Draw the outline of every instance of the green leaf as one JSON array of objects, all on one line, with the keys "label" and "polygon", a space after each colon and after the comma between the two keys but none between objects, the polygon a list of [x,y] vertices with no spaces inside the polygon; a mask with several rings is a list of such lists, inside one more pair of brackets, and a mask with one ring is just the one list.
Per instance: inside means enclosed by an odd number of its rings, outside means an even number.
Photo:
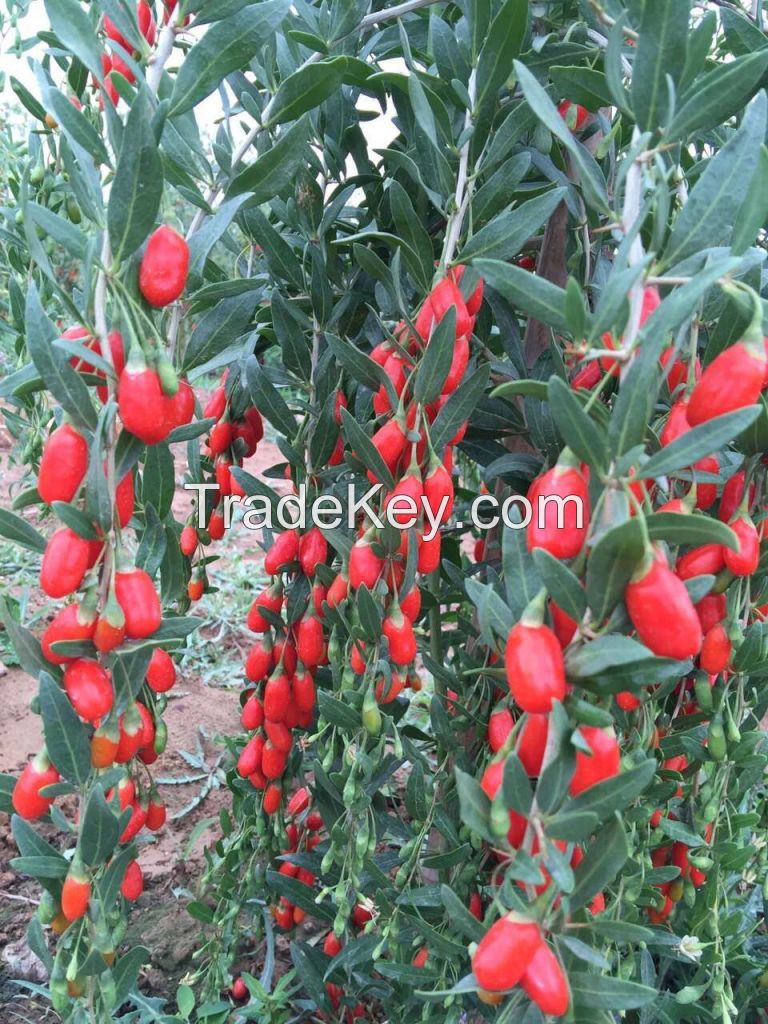
[{"label": "green leaf", "polygon": [[11,75],[8,79],[12,89],[22,104],[31,114],[37,120],[44,121],[46,114],[46,110],[37,99],[15,76]]},{"label": "green leaf", "polygon": [[314,888],[303,883],[296,879],[273,870],[266,870],[266,884],[269,889],[305,910],[306,912],[323,921],[332,923],[335,913],[329,903],[325,902],[319,904],[315,903],[315,892]]},{"label": "green leaf", "polygon": [[587,565],[587,599],[595,620],[601,622],[622,599],[627,584],[643,557],[644,543],[641,525],[638,519],[634,517],[606,531],[600,538],[590,553]]},{"label": "green leaf", "polygon": [[84,539],[93,540],[97,538],[98,534],[93,522],[92,518],[75,506],[59,501],[53,501],[52,508],[58,518],[67,526]]},{"label": "green leaf", "polygon": [[14,651],[23,670],[36,679],[41,671],[51,671],[52,667],[43,655],[39,639],[29,630],[18,623],[14,617],[5,601],[0,600],[0,615],[11,642]]},{"label": "green leaf", "polygon": [[247,360],[245,366],[245,375],[247,384],[253,403],[277,430],[284,434],[289,441],[293,439],[296,432],[296,422],[293,415],[275,386],[269,379],[254,356],[250,356]]},{"label": "green leaf", "polygon": [[502,785],[502,793],[505,805],[509,809],[514,810],[521,814],[527,815],[531,806],[533,794],[529,777],[519,758],[515,753],[511,752],[505,757]]},{"label": "green leaf", "polygon": [[115,695],[115,705],[119,711],[124,710],[138,695],[144,683],[146,672],[152,653],[150,645],[122,651],[115,657],[112,667],[112,676]]},{"label": "green leaf", "polygon": [[555,66],[549,68],[549,74],[560,95],[568,98],[571,102],[579,104],[594,112],[598,111],[600,107],[613,105],[613,98],[607,84],[605,74],[597,69],[579,66]]},{"label": "green leaf", "polygon": [[630,850],[621,820],[615,819],[602,829],[598,838],[591,845],[585,854],[584,858],[574,870],[575,886],[569,898],[570,908],[574,910],[586,905],[592,898],[614,879],[624,865],[629,856]]},{"label": "green leaf", "polygon": [[281,192],[287,183],[292,180],[297,170],[305,164],[311,127],[310,118],[302,118],[277,137],[270,148],[259,155],[255,161],[236,174],[227,190],[227,197],[236,196],[246,192],[251,194],[249,201],[253,203],[262,203],[270,200]]},{"label": "green leaf", "polygon": [[455,774],[460,807],[461,819],[466,826],[486,839],[492,841],[489,824],[490,810],[490,802],[477,780],[460,769],[456,767]]},{"label": "green leaf", "polygon": [[405,244],[402,248],[404,262],[409,272],[423,291],[428,291],[433,274],[433,247],[430,237],[417,214],[404,188],[396,181],[392,181],[388,191],[394,221],[399,236]]},{"label": "green leaf", "polygon": [[528,22],[528,0],[505,0],[483,38],[482,47],[478,57],[476,73],[476,108],[480,113],[480,121],[491,117],[499,91],[509,77],[512,62],[520,53]]},{"label": "green leaf", "polygon": [[325,337],[337,361],[351,376],[356,381],[375,391],[384,383],[386,376],[382,368],[367,355],[355,347],[350,341],[342,339],[332,333],[326,333]]},{"label": "green leaf", "polygon": [[450,887],[442,884],[440,891],[443,903],[449,919],[454,927],[471,941],[478,941],[483,937],[485,930],[483,923],[473,916],[464,904]]},{"label": "green leaf", "polygon": [[59,89],[51,88],[46,92],[46,103],[63,131],[67,134],[71,141],[82,148],[93,157],[97,164],[109,164],[109,156],[101,136],[91,122],[70,101]]},{"label": "green leaf", "polygon": [[258,293],[250,292],[231,298],[222,300],[204,314],[197,323],[190,337],[184,356],[184,364],[186,371],[195,368],[206,362],[236,342],[248,329],[259,298]]},{"label": "green leaf", "polygon": [[582,811],[571,813],[566,812],[558,814],[546,823],[546,833],[551,838],[576,842],[584,840],[594,833],[599,823],[598,815],[593,812]]},{"label": "green leaf", "polygon": [[168,111],[168,117],[175,117],[191,109],[212,92],[232,72],[245,68],[274,35],[289,11],[288,0],[265,0],[260,3],[250,5],[213,25],[186,56],[176,77]]},{"label": "green leaf", "polygon": [[360,713],[346,703],[333,697],[327,690],[319,690],[317,695],[320,714],[333,725],[337,726],[346,732],[354,732],[360,728]]},{"label": "green leaf", "polygon": [[48,673],[40,673],[39,698],[45,741],[50,758],[63,778],[79,786],[85,785],[91,770],[90,749],[87,736],[84,728],[63,690]]},{"label": "green leaf", "polygon": [[476,607],[479,623],[484,637],[489,646],[494,646],[496,637],[505,641],[514,623],[514,618],[509,608],[490,584],[485,584],[476,579],[468,578],[465,582],[465,588],[470,599]]},{"label": "green leaf", "polygon": [[614,668],[635,663],[648,657],[648,649],[631,637],[615,634],[609,634],[597,638],[569,654],[567,661],[568,674],[576,678],[587,678],[598,675]]},{"label": "green leaf", "polygon": [[32,525],[5,509],[0,509],[0,535],[16,544],[42,554],[46,547],[46,540]]},{"label": "green leaf", "polygon": [[587,597],[581,584],[576,575],[561,561],[542,548],[537,548],[532,553],[534,562],[539,572],[543,584],[554,601],[564,612],[577,622],[582,619],[587,607]]},{"label": "green leaf", "polygon": [[147,90],[143,88],[135,98],[125,123],[115,177],[110,194],[107,216],[107,221],[113,258],[119,261],[131,255],[146,239],[155,222],[163,191],[163,178],[161,162],[152,125],[152,109]]},{"label": "green leaf", "polygon": [[757,168],[760,148],[766,133],[766,96],[763,91],[748,106],[740,127],[708,163],[691,192],[686,203],[674,223],[664,256],[664,265],[669,266],[709,246],[713,238],[721,245],[727,245],[732,238],[734,225],[744,199],[744,185],[751,180]]},{"label": "green leaf", "polygon": [[606,184],[602,171],[594,157],[577,139],[567,126],[547,93],[528,68],[521,62],[516,60],[513,65],[527,103],[545,126],[570,152],[579,175],[579,182],[584,193],[584,198],[590,206],[607,213],[609,209]]},{"label": "green leaf", "polygon": [[144,512],[145,525],[136,554],[136,566],[154,577],[159,570],[167,550],[167,538],[165,529],[153,505],[145,503]]},{"label": "green leaf", "polygon": [[456,338],[455,321],[456,323],[455,307],[451,307],[434,330],[416,372],[413,392],[415,400],[421,404],[426,405],[436,400],[440,394],[451,366]]},{"label": "green leaf", "polygon": [[768,67],[768,50],[762,50],[716,66],[713,70],[695,80],[682,99],[665,134],[668,139],[685,139],[696,133],[715,128],[743,109],[758,87]]},{"label": "green leaf", "polygon": [[70,50],[95,76],[98,81],[102,81],[101,48],[91,21],[76,0],[45,0],[45,8],[51,28],[66,49]]},{"label": "green leaf", "polygon": [[563,813],[591,812],[597,814],[600,821],[606,821],[615,811],[621,811],[632,803],[651,783],[655,776],[656,762],[652,757],[643,763],[633,768],[622,771],[619,775],[596,784],[570,800],[563,806]]},{"label": "green leaf", "polygon": [[86,235],[68,220],[54,213],[45,207],[30,201],[26,208],[32,222],[54,241],[62,245],[69,255],[79,260],[87,259],[88,243]]},{"label": "green leaf", "polygon": [[681,842],[690,848],[695,849],[704,845],[704,839],[694,831],[679,821],[665,817],[660,820],[659,827],[663,833],[673,840]]},{"label": "green leaf", "polygon": [[[356,62],[347,57],[337,56],[303,66],[283,80],[265,110],[264,119],[267,127],[296,119],[318,106],[338,90]],[[257,10],[265,5],[259,4]]]},{"label": "green leaf", "polygon": [[758,405],[753,405],[714,418],[689,430],[651,457],[637,472],[637,479],[648,479],[671,473],[684,467],[691,466],[702,457],[713,453],[737,436],[754,422],[760,414],[762,408]]},{"label": "green leaf", "polygon": [[44,312],[35,283],[31,281],[27,284],[25,319],[26,344],[28,352],[45,385],[80,430],[93,430],[96,426],[97,418],[88,389],[78,373],[71,367],[65,353],[51,344],[58,334]]},{"label": "green leaf", "polygon": [[567,188],[561,187],[546,192],[539,196],[529,200],[516,208],[501,213],[470,238],[461,251],[459,258],[462,263],[467,263],[477,258],[506,260],[518,255],[524,245],[549,218],[567,193]]},{"label": "green leaf", "polygon": [[647,517],[646,522],[649,538],[653,540],[663,540],[672,545],[702,545],[712,543],[724,545],[732,550],[738,550],[738,541],[734,533],[725,523],[706,515],[681,515],[677,513],[661,512]]},{"label": "green leaf", "polygon": [[430,436],[433,447],[437,453],[454,437],[459,428],[474,412],[486,388],[490,374],[490,367],[484,363],[467,379],[456,390],[441,409],[430,430]]},{"label": "green leaf", "polygon": [[10,867],[19,874],[29,875],[36,879],[61,879],[65,877],[67,872],[67,862],[50,856],[29,856],[12,858],[9,863]]},{"label": "green leaf", "polygon": [[84,814],[80,833],[79,848],[86,865],[99,865],[107,861],[113,853],[120,837],[120,826],[117,818],[108,805],[102,789],[97,785],[89,795]]},{"label": "green leaf", "polygon": [[230,198],[221,203],[213,216],[207,218],[191,237],[189,244],[190,259],[189,264],[189,273],[192,278],[199,279],[203,277],[206,261],[213,247],[220,238],[225,235],[235,217],[243,205],[252,198],[247,195],[239,195],[234,198]]},{"label": "green leaf", "polygon": [[638,126],[643,131],[653,131],[662,126],[667,119],[670,101],[667,78],[677,81],[685,65],[690,17],[690,0],[654,0],[654,4],[644,4],[633,68],[631,87],[631,102]]},{"label": "green leaf", "polygon": [[473,261],[473,265],[483,278],[487,287],[495,289],[513,306],[561,333],[569,334],[568,325],[565,315],[565,290],[540,277],[514,265],[499,261],[478,259]]},{"label": "green leaf", "polygon": [[762,227],[768,218],[768,150],[764,144],[760,148],[757,167],[752,181],[746,190],[746,195],[736,219],[731,246],[733,254],[740,255],[753,245]]},{"label": "green leaf", "polygon": [[502,566],[507,602],[515,620],[519,618],[525,608],[536,595],[543,585],[537,564],[527,546],[525,529],[507,529],[502,530]]},{"label": "green leaf", "polygon": [[578,458],[599,471],[608,467],[609,456],[604,434],[588,414],[572,389],[559,377],[554,375],[549,379],[548,394],[551,412],[560,433],[568,447],[572,449]]},{"label": "green leaf", "polygon": [[142,478],[142,504],[152,504],[160,519],[164,519],[170,510],[174,495],[176,482],[173,457],[167,444],[148,445]]},{"label": "green leaf", "polygon": [[354,453],[384,486],[388,491],[394,487],[394,481],[392,475],[382,457],[365,432],[346,408],[342,408],[342,423],[344,432]]},{"label": "green leaf", "polygon": [[150,961],[150,952],[146,947],[139,945],[131,948],[116,961],[112,968],[112,973],[115,984],[115,998],[117,1007],[123,1003],[136,983],[140,968]]},{"label": "green leaf", "polygon": [[581,1006],[590,1011],[604,1009],[617,1011],[634,1009],[648,1005],[658,999],[657,989],[636,982],[626,981],[610,976],[581,972],[569,971],[568,978],[574,1003],[577,1007]]}]

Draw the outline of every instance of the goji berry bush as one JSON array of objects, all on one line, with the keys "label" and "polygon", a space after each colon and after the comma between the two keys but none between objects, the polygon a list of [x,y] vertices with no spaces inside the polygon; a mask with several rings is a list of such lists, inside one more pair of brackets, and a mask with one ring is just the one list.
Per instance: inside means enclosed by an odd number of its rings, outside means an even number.
[{"label": "goji berry bush", "polygon": [[[30,484],[0,516],[0,535],[40,556],[39,586],[51,609],[42,635],[19,619],[8,580],[3,621],[22,667],[36,678],[45,745],[1,790],[19,855],[12,867],[39,882],[42,896],[26,938],[49,976],[48,999],[58,1018],[79,1024],[312,1020],[649,1022],[758,1021],[768,1017],[765,802],[768,643],[764,540],[768,425],[764,287],[768,46],[761,5],[683,0],[407,0],[397,5],[277,0],[44,0],[48,26],[29,53],[37,90],[10,79],[31,126],[25,152],[11,158],[0,237],[7,299],[2,326],[19,364],[0,384],[6,421],[30,468]],[[225,746],[232,809],[223,811],[188,913],[200,946],[183,984],[163,1001],[142,991],[149,948],[125,942],[128,916],[142,893],[141,844],[167,821],[151,768],[169,742],[163,716],[211,564],[229,544],[226,498],[249,498],[274,511],[286,489],[341,502],[346,517],[262,530],[267,581],[246,615],[252,643],[242,666],[242,714]],[[189,482],[209,485],[186,522],[173,517],[174,453],[182,450]],[[247,469],[267,430],[281,458],[265,475]],[[368,123],[386,112],[389,139],[372,138]],[[348,504],[383,485],[348,523]],[[234,976],[246,948],[254,970]]]}]

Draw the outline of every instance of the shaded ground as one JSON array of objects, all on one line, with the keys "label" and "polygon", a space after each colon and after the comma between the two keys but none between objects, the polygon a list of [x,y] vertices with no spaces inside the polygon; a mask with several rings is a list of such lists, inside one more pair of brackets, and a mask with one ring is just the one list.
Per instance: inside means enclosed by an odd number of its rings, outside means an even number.
[{"label": "shaded ground", "polygon": [[[205,597],[194,610],[205,622],[189,640],[165,718],[169,732],[168,750],[151,769],[156,779],[175,780],[159,786],[170,816],[167,826],[142,847],[140,859],[147,886],[132,916],[141,915],[143,939],[152,950],[153,961],[142,986],[164,996],[172,995],[196,944],[199,927],[183,909],[198,878],[203,849],[215,832],[197,826],[230,802],[218,765],[222,753],[216,736],[237,733],[241,666],[248,639],[240,627],[253,592],[262,584],[259,536],[236,525],[224,541],[210,549],[220,557],[208,570],[220,593]],[[12,978],[38,980],[39,962],[27,950],[23,935],[40,893],[36,884],[13,873],[7,863],[18,854],[6,816],[0,813],[0,1022],[43,1020],[42,1006],[21,993]],[[37,684],[15,664],[0,626],[0,772],[17,772],[41,743],[40,719],[28,709]],[[46,621],[54,604],[41,597],[36,587],[37,557],[13,548],[0,540],[0,594],[21,601],[24,622],[39,631],[36,621]],[[0,419],[0,508],[6,507],[25,486],[23,467],[12,464],[12,442]],[[173,511],[180,520],[189,508],[190,494],[180,488],[185,467],[185,445],[177,445],[175,451],[177,488]],[[256,476],[282,458],[274,445],[265,440],[245,467]],[[35,508],[21,514],[36,524]],[[49,523],[39,528],[49,533]]]}]

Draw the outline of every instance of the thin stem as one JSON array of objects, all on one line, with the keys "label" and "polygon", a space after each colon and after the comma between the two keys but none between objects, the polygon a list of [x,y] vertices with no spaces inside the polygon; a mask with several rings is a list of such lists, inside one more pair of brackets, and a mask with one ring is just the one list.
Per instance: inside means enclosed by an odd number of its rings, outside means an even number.
[{"label": "thin stem", "polygon": [[146,83],[151,92],[156,95],[159,87],[165,65],[170,57],[174,46],[176,34],[176,27],[170,18],[168,23],[164,26],[160,34],[157,48],[151,58],[146,75]]},{"label": "thin stem", "polygon": [[[461,148],[454,203],[454,208],[449,217],[441,262],[441,267],[445,268],[453,258],[460,237],[464,219],[472,198],[473,188],[473,179],[469,178],[468,170],[471,136],[469,133]],[[466,133],[471,127],[476,94],[476,69],[472,68],[468,82],[468,94],[470,102],[465,115],[464,129]]]}]

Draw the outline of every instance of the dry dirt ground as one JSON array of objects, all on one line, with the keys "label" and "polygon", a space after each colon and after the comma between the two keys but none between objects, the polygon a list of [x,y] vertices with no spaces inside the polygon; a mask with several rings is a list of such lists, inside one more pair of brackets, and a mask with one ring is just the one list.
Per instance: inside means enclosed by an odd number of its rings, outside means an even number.
[{"label": "dry dirt ground", "polygon": [[[247,590],[260,584],[262,554],[257,535],[238,525],[214,548],[219,560],[210,569],[213,582],[228,592],[206,596],[193,613],[201,615],[201,629],[194,635],[183,658],[165,718],[169,733],[168,749],[152,768],[155,778],[178,780],[196,776],[195,781],[160,786],[170,816],[166,827],[142,848],[140,859],[147,886],[132,915],[141,918],[141,938],[153,952],[153,961],[144,978],[141,989],[165,996],[173,993],[195,947],[199,927],[183,909],[195,884],[204,846],[215,834],[210,827],[197,836],[189,850],[191,834],[201,820],[216,815],[229,801],[227,788],[219,788],[214,769],[222,750],[216,737],[238,733],[240,667],[248,640],[237,619],[227,612],[225,601],[234,596],[247,608]],[[15,875],[8,863],[18,853],[11,835],[7,816],[0,813],[0,1023],[24,1020],[37,1022],[43,1019],[42,1010],[12,982],[19,977],[38,980],[40,964],[27,950],[23,935],[39,894],[35,883]],[[28,709],[37,684],[9,658],[0,626],[0,772],[17,772],[41,743],[40,719]],[[36,559],[32,555],[18,566],[0,564],[0,594],[26,602],[25,622],[39,618],[41,625],[51,616],[52,604],[35,589]],[[14,464],[12,441],[0,418],[0,507],[8,507],[19,490],[30,485],[23,466]],[[189,493],[182,490],[186,446],[180,443],[175,450],[177,490],[174,505],[175,518],[182,520],[189,507]],[[266,439],[245,466],[255,476],[282,459],[277,448]],[[193,767],[183,753],[205,760],[201,770]],[[213,786],[200,801],[207,778],[212,772]],[[36,524],[36,509],[27,509],[23,515]],[[41,531],[50,532],[50,524],[41,524]]]}]

